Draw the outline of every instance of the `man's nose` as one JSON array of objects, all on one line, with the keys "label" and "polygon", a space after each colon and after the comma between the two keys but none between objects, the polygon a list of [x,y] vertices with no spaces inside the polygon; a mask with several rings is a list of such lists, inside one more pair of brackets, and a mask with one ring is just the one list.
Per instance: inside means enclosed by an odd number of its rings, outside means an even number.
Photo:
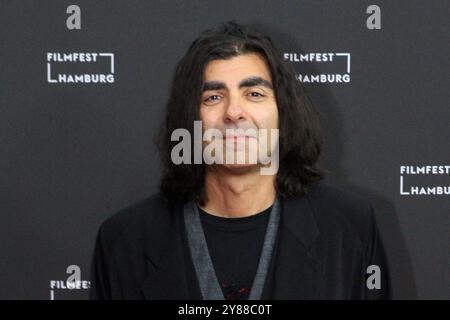
[{"label": "man's nose", "polygon": [[230,96],[229,102],[224,113],[224,122],[227,123],[232,123],[237,122],[243,120],[245,120],[245,113],[239,96],[234,96],[232,97]]}]

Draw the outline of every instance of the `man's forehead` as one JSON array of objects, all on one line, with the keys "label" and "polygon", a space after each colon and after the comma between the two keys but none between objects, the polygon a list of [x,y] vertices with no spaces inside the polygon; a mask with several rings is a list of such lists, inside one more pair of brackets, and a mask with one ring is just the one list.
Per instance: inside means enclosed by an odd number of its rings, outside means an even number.
[{"label": "man's forehead", "polygon": [[240,55],[226,59],[216,59],[209,62],[206,66],[204,73],[204,81],[220,81],[233,80],[237,82],[250,77],[259,77],[271,82],[271,78],[269,69],[264,58],[258,54],[251,53],[251,54]]},{"label": "man's forehead", "polygon": [[[262,86],[268,89],[273,90],[272,84],[270,80],[258,75],[252,75],[238,80],[237,85],[240,89],[243,88],[258,86]],[[202,92],[212,90],[216,90],[227,89],[229,85],[225,82],[220,80],[213,80],[209,81],[205,81],[202,85]]]}]

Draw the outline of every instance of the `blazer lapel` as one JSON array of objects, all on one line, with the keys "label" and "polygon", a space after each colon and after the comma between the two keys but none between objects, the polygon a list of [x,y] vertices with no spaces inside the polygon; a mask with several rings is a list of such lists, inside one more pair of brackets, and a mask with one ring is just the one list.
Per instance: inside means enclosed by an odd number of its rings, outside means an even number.
[{"label": "blazer lapel", "polygon": [[149,275],[142,285],[141,288],[145,298],[149,300],[184,300],[189,298],[187,284],[186,276],[184,272],[184,267],[182,262],[183,256],[180,252],[180,247],[174,247],[172,252],[165,257],[157,267],[149,266]]},{"label": "blazer lapel", "polygon": [[[270,267],[273,271],[273,278],[269,280],[272,284],[272,295],[265,290],[263,296],[275,299],[308,299],[319,298],[320,290],[321,267],[314,253],[314,244],[320,234],[318,227],[315,221],[313,209],[307,196],[297,199],[284,199],[278,239],[277,240],[275,255]],[[148,232],[145,238],[146,244],[145,254],[147,259],[147,267],[148,275],[141,285],[141,291],[146,299],[181,300],[190,299],[187,281],[185,256],[183,252],[183,242],[181,228],[181,207],[176,207],[170,212],[162,214],[155,221],[151,221],[147,228]]]},{"label": "blazer lapel", "polygon": [[273,296],[274,299],[311,299],[318,298],[320,286],[320,266],[314,254],[314,244],[320,233],[317,225],[315,221],[313,209],[307,197],[307,196],[297,199],[285,199],[283,202],[283,209],[282,218],[280,226],[280,234],[274,267]]},{"label": "blazer lapel", "polygon": [[174,209],[169,212],[165,212],[158,217],[157,221],[151,221],[147,228],[148,232],[146,236],[146,248],[145,253],[147,260],[147,266],[148,276],[141,285],[141,290],[145,298],[151,300],[183,300],[189,298],[185,267],[185,261],[183,251],[183,245],[180,227],[180,218],[179,208],[174,206]]}]

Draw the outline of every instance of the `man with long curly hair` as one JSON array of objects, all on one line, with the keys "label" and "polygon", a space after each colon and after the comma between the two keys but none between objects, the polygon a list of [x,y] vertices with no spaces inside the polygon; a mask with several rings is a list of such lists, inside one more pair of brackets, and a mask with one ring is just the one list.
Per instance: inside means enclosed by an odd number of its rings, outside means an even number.
[{"label": "man with long curly hair", "polygon": [[[92,271],[91,298],[102,299],[382,299],[389,297],[387,268],[371,205],[368,201],[357,195],[323,182],[324,172],[317,165],[322,146],[317,114],[296,77],[292,65],[285,61],[269,37],[251,28],[231,21],[216,28],[204,31],[191,45],[176,67],[160,135],[157,140],[164,168],[159,193],[125,208],[102,224],[97,238]],[[199,127],[202,134],[215,129],[216,135],[205,140],[191,139],[184,141],[187,148],[180,148],[180,137],[185,134],[192,138]],[[268,175],[262,172],[269,167],[274,168]],[[259,157],[262,149],[266,150],[266,157]],[[208,152],[213,161],[206,161]]]}]

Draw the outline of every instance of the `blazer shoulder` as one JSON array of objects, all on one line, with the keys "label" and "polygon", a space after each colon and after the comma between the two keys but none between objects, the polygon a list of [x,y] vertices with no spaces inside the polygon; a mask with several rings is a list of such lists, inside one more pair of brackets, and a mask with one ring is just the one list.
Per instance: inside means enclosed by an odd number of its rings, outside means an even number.
[{"label": "blazer shoulder", "polygon": [[164,200],[162,196],[158,193],[156,193],[129,205],[123,208],[105,220],[100,226],[99,233],[107,243],[112,244],[117,239],[126,234],[137,236],[139,234],[145,231],[145,227],[161,217],[167,216],[171,209],[170,204]]},{"label": "blazer shoulder", "polygon": [[370,233],[374,227],[374,213],[373,206],[370,200],[363,196],[355,192],[324,182],[320,182],[313,187],[310,191],[308,198],[313,208],[317,220],[320,225],[326,229],[334,229],[339,228],[348,230],[355,234],[359,234],[362,241]]},{"label": "blazer shoulder", "polygon": [[314,186],[311,190],[310,194],[310,198],[314,201],[318,201],[324,206],[333,207],[340,210],[361,211],[367,211],[372,205],[370,201],[365,197],[360,194],[337,186],[326,182],[321,181]]}]

